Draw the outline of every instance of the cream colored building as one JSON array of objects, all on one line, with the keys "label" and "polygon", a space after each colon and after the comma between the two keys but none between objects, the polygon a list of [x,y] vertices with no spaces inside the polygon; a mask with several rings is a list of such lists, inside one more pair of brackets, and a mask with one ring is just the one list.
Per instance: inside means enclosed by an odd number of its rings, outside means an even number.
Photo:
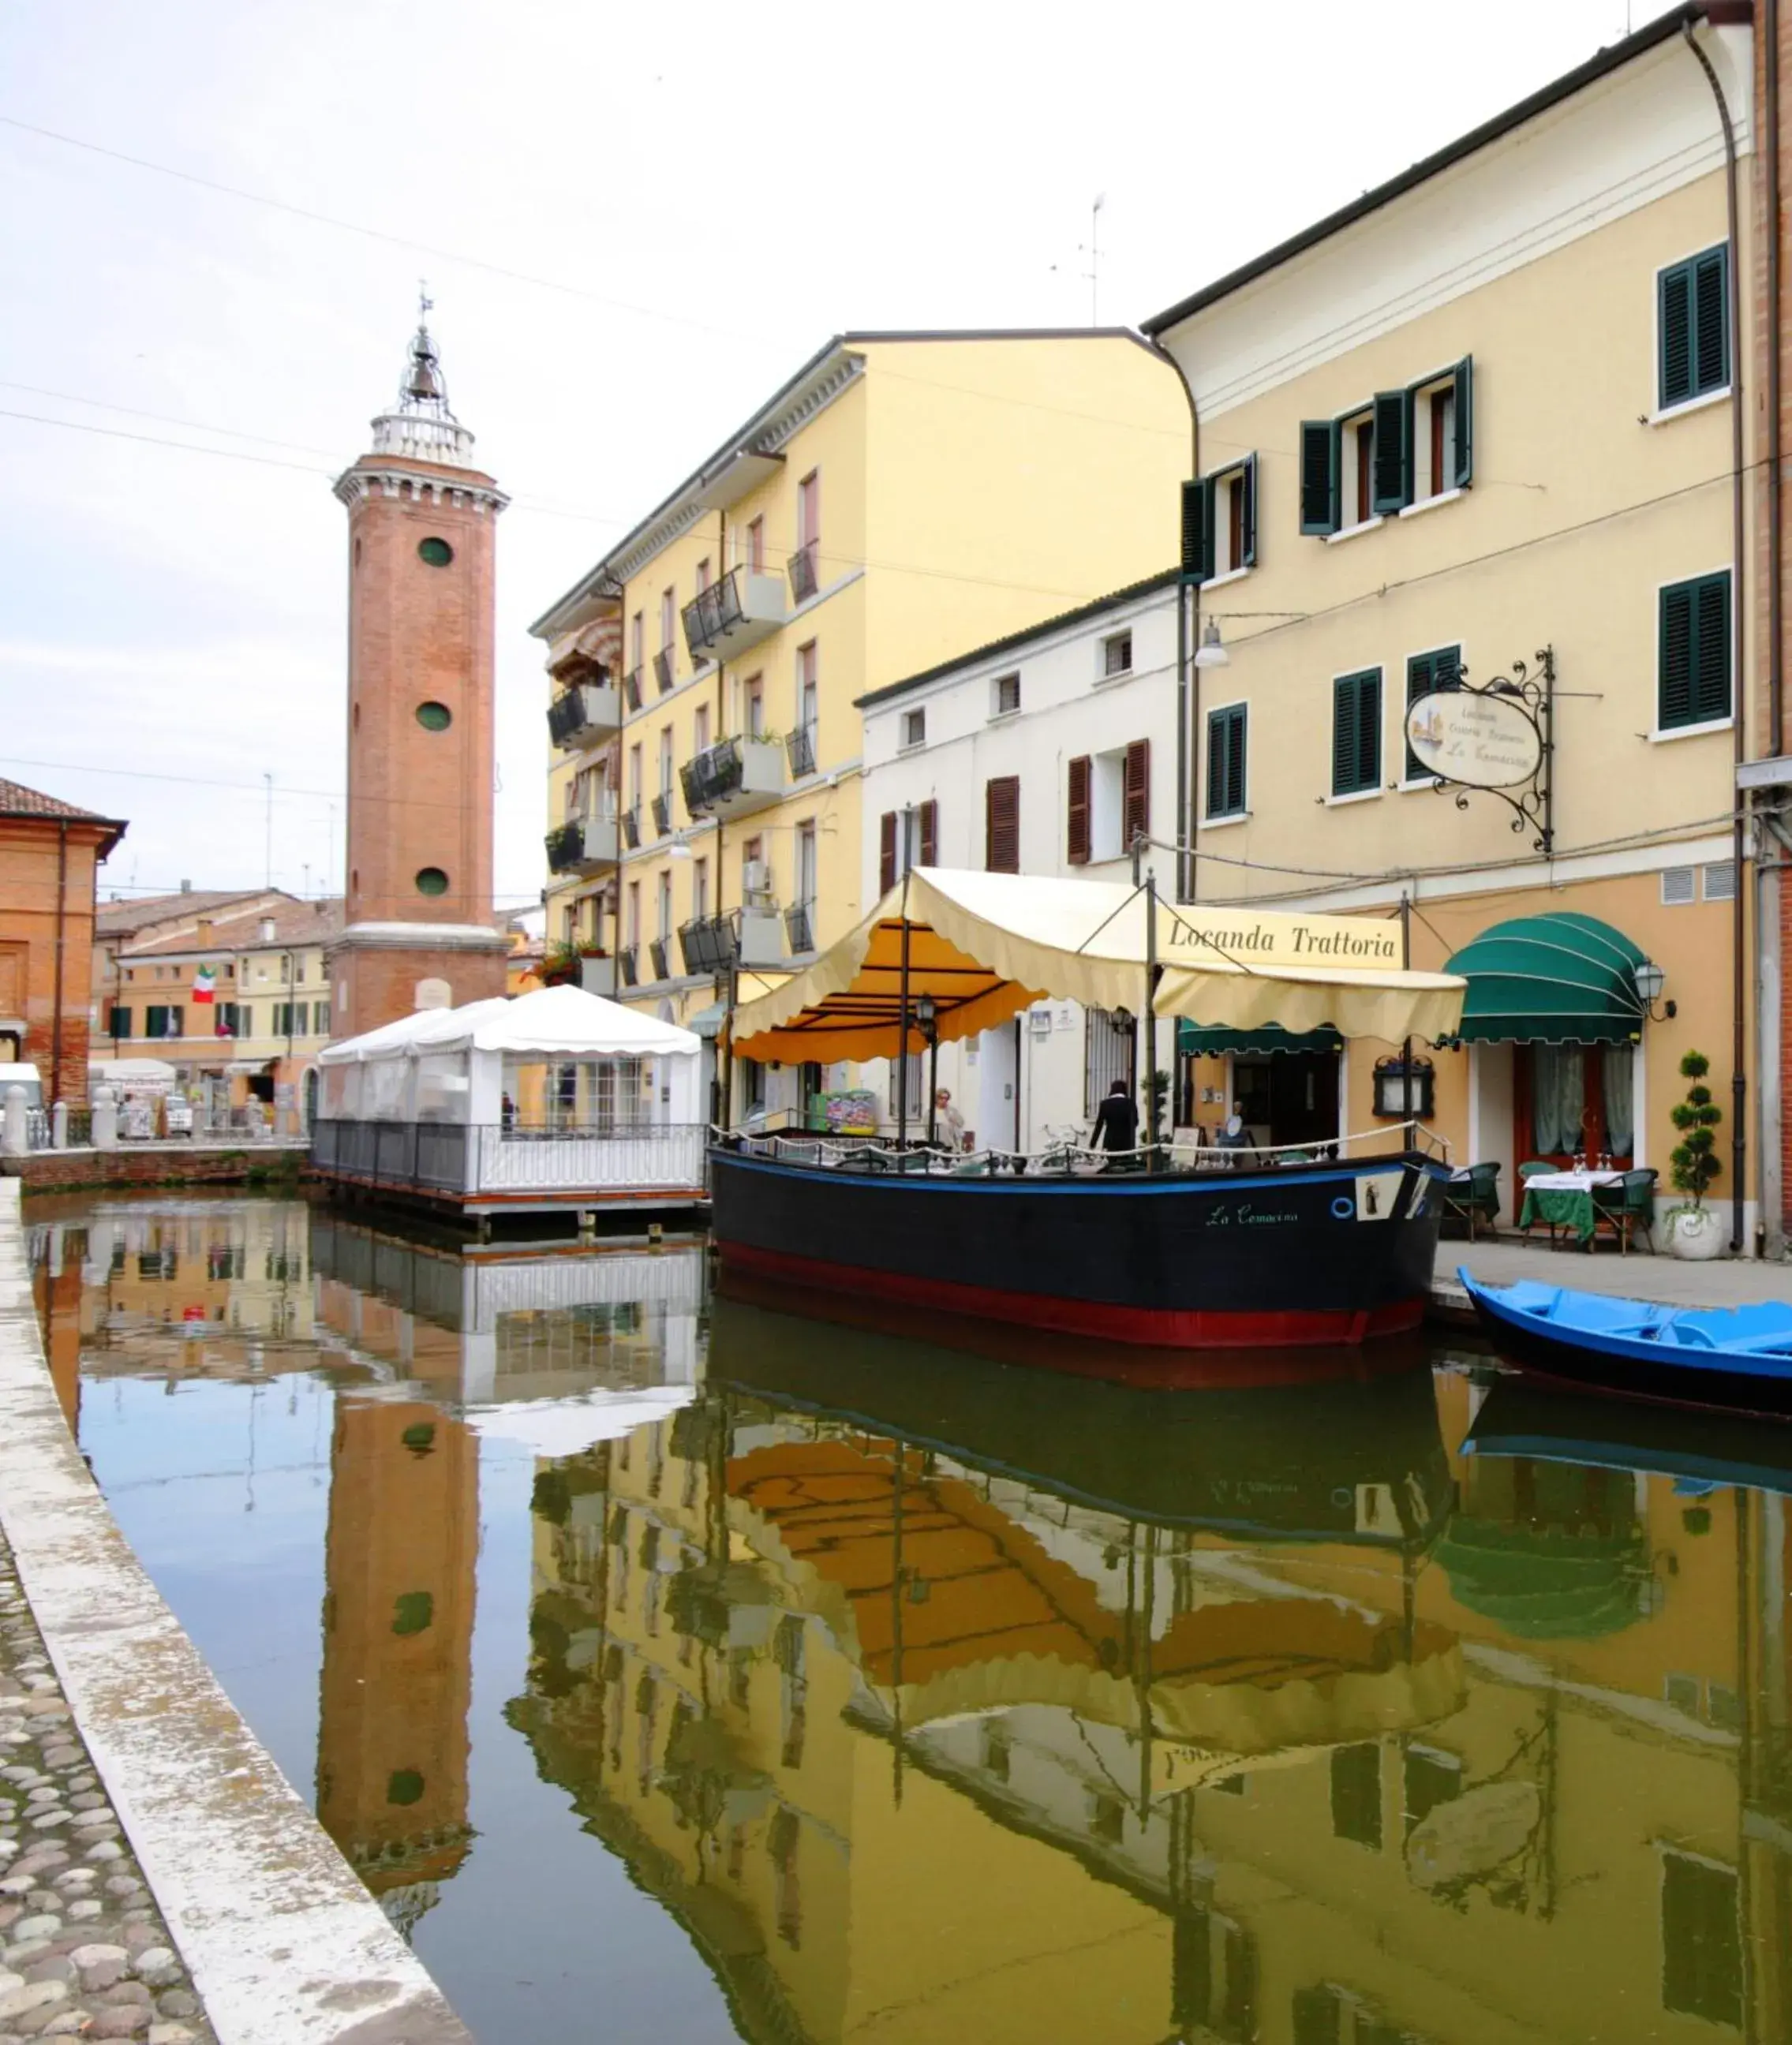
[{"label": "cream colored building", "polygon": [[[1461,1158],[1500,1162],[1509,1214],[1518,1165],[1584,1147],[1667,1172],[1683,1053],[1705,1052],[1726,1116],[1716,1197],[1754,1241],[1757,1186],[1734,1184],[1732,1134],[1757,1143],[1752,1085],[1737,1130],[1731,1081],[1750,1080],[1753,1050],[1732,1057],[1737,1002],[1752,1030],[1751,972],[1732,829],[1741,686],[1750,669],[1749,537],[1732,457],[1736,359],[1728,285],[1753,272],[1748,218],[1730,246],[1723,126],[1701,56],[1725,98],[1744,176],[1752,148],[1749,30],[1655,22],[1504,117],[1145,324],[1184,369],[1198,414],[1200,479],[1184,531],[1195,641],[1216,634],[1225,664],[1185,669],[1190,764],[1177,830],[1200,900],[1393,914],[1409,897],[1414,966],[1489,965],[1467,948],[1495,925],[1571,912],[1617,935],[1532,922],[1514,939],[1530,949],[1509,978],[1472,994],[1462,1045],[1432,1049],[1437,1126]],[[1406,747],[1408,702],[1439,687],[1517,688],[1550,745],[1523,815],[1496,792],[1440,793]],[[1374,1067],[1397,1046],[1352,1045],[1344,1063],[1339,1117],[1348,1130],[1374,1128]],[[1633,985],[1638,962],[1666,973],[1652,1007]],[[1559,1015],[1567,979],[1589,984],[1578,1020]],[[1207,1066],[1195,1101],[1232,1084]],[[1752,446],[1753,406],[1744,405],[1743,459]]]},{"label": "cream colored building", "polygon": [[737,960],[750,992],[844,934],[861,914],[858,696],[902,675],[1167,564],[1189,436],[1185,401],[1169,366],[1127,331],[847,335],[834,338],[530,628],[550,649],[549,943],[602,948],[585,980],[683,1022],[713,1003]]},{"label": "cream colored building", "polygon": [[[103,1061],[153,1058],[175,1066],[182,1089],[216,1119],[268,1110],[295,1130],[312,1061],[330,1035],[331,989],[326,968],[326,946],[341,924],[340,903],[306,903],[271,890],[232,899],[194,895],[190,911],[160,916],[136,933],[106,933],[102,922],[95,973],[94,1058]],[[210,1003],[195,1000],[195,985],[202,969],[210,973],[214,996]]]}]

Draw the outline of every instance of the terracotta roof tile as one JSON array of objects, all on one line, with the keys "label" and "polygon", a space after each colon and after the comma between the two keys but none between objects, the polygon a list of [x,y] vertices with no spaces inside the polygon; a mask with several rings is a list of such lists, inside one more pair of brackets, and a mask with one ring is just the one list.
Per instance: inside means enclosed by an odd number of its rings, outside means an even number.
[{"label": "terracotta roof tile", "polygon": [[[233,915],[213,915],[210,938],[202,942],[195,926],[121,949],[118,955],[121,963],[152,958],[185,957],[327,942],[341,929],[343,906],[340,899],[308,903],[295,900],[275,910],[252,908]],[[264,920],[273,923],[272,934],[264,938],[260,930]]]}]

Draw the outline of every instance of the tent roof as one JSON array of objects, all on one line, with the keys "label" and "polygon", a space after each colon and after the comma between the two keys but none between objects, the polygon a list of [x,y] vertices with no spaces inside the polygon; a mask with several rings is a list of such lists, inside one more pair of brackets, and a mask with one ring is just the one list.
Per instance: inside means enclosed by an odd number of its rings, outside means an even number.
[{"label": "tent roof", "polygon": [[1628,1044],[1640,1040],[1644,1012],[1634,976],[1645,955],[1628,936],[1600,920],[1576,912],[1554,911],[1507,921],[1489,927],[1453,956],[1448,967],[1470,981],[1459,1034],[1467,1041]]},{"label": "tent roof", "polygon": [[595,1056],[697,1055],[699,1039],[687,1030],[567,984],[538,989],[514,998],[495,997],[453,1009],[420,1011],[376,1030],[328,1047],[318,1057],[326,1065],[469,1049],[568,1059]]},{"label": "tent roof", "polygon": [[[931,868],[913,869],[861,923],[799,976],[736,1011],[733,1047],[750,1058],[795,1062],[888,1057],[896,1052],[901,1007],[903,930],[908,919],[909,1011],[924,994],[935,1003],[939,1041],[950,1042],[993,1027],[1042,998],[1073,999],[1087,1007],[1138,1011],[1143,1004],[1147,932],[1145,894],[1120,884]],[[1401,971],[1398,926],[1387,920],[1174,905],[1158,902],[1156,1014],[1251,1030],[1270,1022],[1297,1032],[1331,1025],[1344,1034],[1386,1039],[1454,1034],[1459,1022],[1465,983],[1451,975]],[[908,1049],[922,1048],[920,1030],[911,1023]]]}]

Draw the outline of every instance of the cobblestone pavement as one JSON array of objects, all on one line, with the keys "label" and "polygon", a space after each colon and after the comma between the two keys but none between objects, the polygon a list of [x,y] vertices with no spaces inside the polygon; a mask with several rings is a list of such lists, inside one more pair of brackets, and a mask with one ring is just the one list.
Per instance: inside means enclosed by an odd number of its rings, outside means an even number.
[{"label": "cobblestone pavement", "polygon": [[214,2035],[99,1783],[50,1666],[4,1541],[0,1541],[0,2045],[26,2039],[73,2038],[129,2039],[144,2045],[213,2045]]}]

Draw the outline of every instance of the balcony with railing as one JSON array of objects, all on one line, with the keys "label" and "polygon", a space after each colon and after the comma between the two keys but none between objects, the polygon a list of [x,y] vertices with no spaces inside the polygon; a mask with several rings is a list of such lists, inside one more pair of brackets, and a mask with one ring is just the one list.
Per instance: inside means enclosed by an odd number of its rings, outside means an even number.
[{"label": "balcony with railing", "polygon": [[802,779],[815,772],[817,764],[816,728],[813,722],[796,726],[785,738],[785,748],[789,772],[792,780]]},{"label": "balcony with railing", "polygon": [[651,799],[651,813],[656,835],[661,838],[668,835],[672,831],[672,800],[669,791],[661,791]]},{"label": "balcony with railing", "polygon": [[795,956],[807,953],[815,949],[815,919],[813,903],[805,902],[791,905],[784,912],[784,921],[790,953]]},{"label": "balcony with railing", "polygon": [[681,617],[685,640],[693,663],[732,660],[779,629],[784,622],[786,610],[782,587],[777,576],[736,567],[711,583],[683,608]]},{"label": "balcony with railing", "polygon": [[815,597],[819,590],[819,542],[812,538],[795,550],[788,559],[787,571],[792,606],[800,605]]},{"label": "balcony with railing", "polygon": [[545,844],[549,871],[557,875],[572,873],[587,876],[616,865],[619,857],[618,828],[615,817],[572,818],[546,835]]},{"label": "balcony with railing", "polygon": [[727,738],[696,756],[680,770],[685,803],[691,816],[709,815],[724,820],[748,815],[773,806],[783,798],[787,785],[784,745],[776,739],[749,737]]},{"label": "balcony with railing", "polygon": [[621,697],[618,689],[607,680],[576,683],[554,699],[548,707],[547,717],[551,742],[559,749],[582,749],[614,738],[621,725]]},{"label": "balcony with railing", "polygon": [[685,973],[694,976],[724,972],[734,963],[738,955],[738,939],[733,921],[725,915],[695,918],[680,926],[678,934]]}]

